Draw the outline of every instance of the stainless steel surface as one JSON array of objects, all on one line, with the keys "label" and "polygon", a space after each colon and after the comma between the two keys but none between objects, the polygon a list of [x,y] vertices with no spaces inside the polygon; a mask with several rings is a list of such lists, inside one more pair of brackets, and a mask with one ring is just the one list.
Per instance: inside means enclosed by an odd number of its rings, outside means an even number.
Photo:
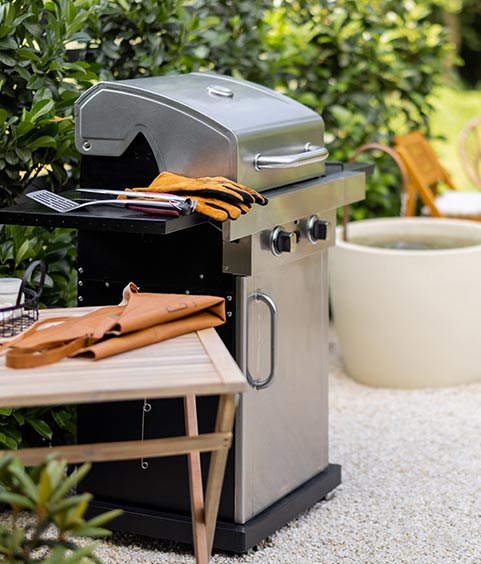
[{"label": "stainless steel surface", "polygon": [[242,297],[239,304],[239,347],[237,360],[245,372],[247,365],[253,378],[262,378],[270,370],[270,312],[262,302],[251,301],[249,315],[244,314],[249,296],[255,292],[263,292],[275,302],[278,312],[278,343],[275,374],[271,386],[266,390],[249,389],[241,399],[237,417],[235,442],[236,456],[235,501],[235,522],[243,523],[324,469],[328,463],[328,438],[327,339],[328,322],[327,247],[311,246],[317,253],[249,277],[238,277],[239,293]]},{"label": "stainless steel surface", "polygon": [[270,199],[267,206],[254,206],[250,212],[236,220],[224,222],[223,227],[223,241],[234,241],[266,229],[302,218],[321,211],[330,210],[363,199],[365,191],[365,174],[360,172],[341,171],[321,178],[316,178],[280,188],[265,195]]},{"label": "stainless steel surface", "polygon": [[[145,136],[153,152],[159,171],[167,170],[193,177],[223,175],[260,191],[322,175],[325,169],[324,162],[324,123],[319,115],[298,102],[271,90],[249,82],[210,73],[193,73],[185,75],[145,78],[121,81],[97,83],[79,97],[75,105],[77,150],[84,155],[120,157],[140,132]],[[311,145],[320,148],[313,151],[319,156],[298,166],[293,163],[286,169],[256,168],[256,158],[262,154],[261,162],[273,158],[291,160],[290,155],[300,154],[304,160],[305,147]]]},{"label": "stainless steel surface", "polygon": [[283,155],[274,155],[268,156],[257,154],[254,160],[254,165],[257,170],[266,169],[288,169],[315,163],[320,162],[324,162],[327,158],[329,153],[325,147],[314,146],[308,142],[303,152],[299,153]]},{"label": "stainless steel surface", "polygon": [[[271,385],[276,372],[277,347],[278,337],[278,325],[277,321],[278,315],[277,307],[274,301],[271,297],[260,291],[254,291],[247,299],[247,314],[248,314],[250,304],[255,301],[264,303],[269,311],[270,315],[270,363],[269,370],[266,377],[262,378],[257,378],[253,377],[249,369],[248,362],[246,365],[246,378],[251,387],[257,390],[265,389]],[[249,352],[246,348],[246,358],[249,359]],[[245,346],[248,347],[248,339]],[[247,317],[247,325],[249,324]]]},{"label": "stainless steel surface", "polygon": [[[235,487],[235,522],[244,523],[322,471],[328,464],[327,358],[328,303],[327,248],[335,243],[336,207],[364,192],[364,174],[343,172],[274,191],[267,206],[253,209],[251,221],[234,233],[249,233],[237,239],[229,240],[225,232],[233,234],[234,222],[224,228],[223,256],[223,271],[238,274],[238,334],[236,359],[252,383],[270,383],[267,389],[250,388],[241,400],[237,417]],[[296,239],[294,252],[277,253],[272,244],[281,229]],[[326,239],[315,241],[309,232],[315,220],[326,221]],[[272,315],[265,302],[254,299],[259,295],[267,296],[276,309],[275,341],[273,340]]]},{"label": "stainless steel surface", "polygon": [[76,191],[80,192],[98,194],[124,196],[128,198],[148,198],[152,199],[173,201],[186,202],[192,201],[191,199],[167,193],[143,191],[134,191],[136,192],[121,190],[104,189],[82,188],[77,188]]},{"label": "stainless steel surface", "polygon": [[215,85],[210,85],[206,88],[209,94],[219,96],[231,98],[234,96],[234,92],[230,89],[223,86]]},{"label": "stainless steel surface", "polygon": [[99,206],[110,205],[124,207],[132,206],[150,208],[169,210],[174,210],[185,215],[192,213],[195,208],[195,201],[186,200],[184,201],[167,201],[149,200],[135,201],[127,199],[99,199],[83,202],[72,200],[46,190],[40,190],[32,192],[26,194],[26,196],[59,213],[66,213],[91,206]]},{"label": "stainless steel surface", "polygon": [[245,276],[250,276],[254,273],[269,271],[302,259],[317,253],[321,250],[334,244],[335,238],[336,210],[331,210],[323,213],[317,213],[319,218],[329,223],[326,240],[312,243],[307,236],[307,222],[311,214],[288,223],[283,224],[284,230],[292,232],[299,231],[300,238],[296,245],[294,252],[277,255],[272,252],[271,241],[273,228],[269,228],[250,236],[242,238],[234,242],[223,242],[223,268],[224,272]]}]

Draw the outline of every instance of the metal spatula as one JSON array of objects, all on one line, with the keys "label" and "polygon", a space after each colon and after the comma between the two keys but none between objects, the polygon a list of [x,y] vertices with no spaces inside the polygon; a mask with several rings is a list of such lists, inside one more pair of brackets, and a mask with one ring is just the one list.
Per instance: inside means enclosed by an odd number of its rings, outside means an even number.
[{"label": "metal spatula", "polygon": [[148,200],[136,201],[129,199],[101,199],[84,202],[79,202],[64,197],[47,190],[40,190],[32,192],[26,194],[26,196],[60,213],[66,213],[89,206],[100,205],[115,205],[125,207],[129,207],[135,205],[137,209],[141,207],[144,208],[154,208],[168,210],[175,210],[183,215],[187,215],[193,212],[195,208],[195,203],[191,200],[186,198],[182,201],[177,199],[166,201]]}]

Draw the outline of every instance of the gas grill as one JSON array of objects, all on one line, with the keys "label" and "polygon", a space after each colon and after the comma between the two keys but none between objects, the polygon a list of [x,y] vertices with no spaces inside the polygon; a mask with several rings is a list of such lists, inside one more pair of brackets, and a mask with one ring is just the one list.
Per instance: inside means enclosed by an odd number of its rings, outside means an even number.
[{"label": "gas grill", "polygon": [[[246,216],[219,224],[197,214],[163,219],[131,210],[104,206],[58,214],[31,200],[0,212],[0,222],[72,227],[78,229],[78,304],[99,305],[117,301],[126,282],[133,281],[144,291],[221,295],[226,298],[228,322],[218,331],[250,382],[250,391],[241,399],[236,418],[234,440],[228,462],[214,547],[243,553],[323,497],[340,483],[340,467],[328,462],[327,330],[328,312],[327,252],[334,242],[337,207],[364,198],[365,173],[362,169],[327,162],[322,118],[303,105],[259,85],[215,74],[195,74],[99,83],[84,93],[76,103],[76,144],[81,156],[81,186],[96,189],[147,186],[161,170],[193,177],[222,175],[262,192],[270,200],[266,207],[255,206]],[[125,510],[111,528],[177,541],[191,542],[186,460],[174,458],[96,464],[82,486],[96,496],[91,508],[95,513],[119,506]],[[173,400],[150,401],[94,405],[79,407],[79,442],[151,438],[183,430],[182,405]],[[207,398],[198,403],[200,426],[204,432],[214,427],[215,400]],[[209,457],[203,455],[204,471]]]}]

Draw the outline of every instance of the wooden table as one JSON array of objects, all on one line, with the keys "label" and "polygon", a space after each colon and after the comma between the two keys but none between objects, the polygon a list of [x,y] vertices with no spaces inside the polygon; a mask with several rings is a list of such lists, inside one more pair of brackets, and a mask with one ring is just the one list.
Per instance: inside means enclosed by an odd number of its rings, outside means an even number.
[{"label": "wooden table", "polygon": [[[221,491],[228,451],[232,440],[232,430],[237,394],[246,388],[245,378],[213,328],[207,329],[97,361],[82,359],[66,359],[52,365],[30,369],[13,369],[4,367],[4,358],[0,356],[0,407],[19,407],[100,402],[126,400],[184,397],[186,436],[156,439],[63,446],[52,448],[33,448],[14,451],[26,465],[35,465],[52,451],[72,463],[109,461],[184,454],[188,455],[191,505],[195,556],[197,564],[206,564],[210,558]],[[199,435],[195,397],[204,395],[220,395],[215,431]],[[204,501],[200,461],[200,452],[212,452]],[[69,309],[41,311],[41,318],[70,315],[82,315],[92,308],[73,308]]]}]

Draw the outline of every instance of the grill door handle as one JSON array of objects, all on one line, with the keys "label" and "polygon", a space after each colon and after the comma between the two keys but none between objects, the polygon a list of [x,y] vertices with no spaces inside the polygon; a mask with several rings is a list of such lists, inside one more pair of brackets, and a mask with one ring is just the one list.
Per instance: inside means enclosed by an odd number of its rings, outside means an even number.
[{"label": "grill door handle", "polygon": [[[270,315],[270,370],[269,374],[263,379],[257,379],[253,378],[249,371],[248,364],[248,350],[246,350],[246,377],[249,384],[254,388],[258,390],[266,388],[271,384],[275,374],[276,367],[277,345],[277,308],[273,299],[266,294],[258,290],[257,290],[248,297],[247,308],[249,308],[250,303],[254,300],[263,302],[268,308]],[[248,346],[248,337],[246,340],[246,349]]]},{"label": "grill door handle", "polygon": [[325,161],[329,154],[326,148],[306,143],[304,152],[288,155],[278,155],[276,156],[257,154],[254,160],[254,165],[257,170],[266,169],[277,169],[294,168]]}]

